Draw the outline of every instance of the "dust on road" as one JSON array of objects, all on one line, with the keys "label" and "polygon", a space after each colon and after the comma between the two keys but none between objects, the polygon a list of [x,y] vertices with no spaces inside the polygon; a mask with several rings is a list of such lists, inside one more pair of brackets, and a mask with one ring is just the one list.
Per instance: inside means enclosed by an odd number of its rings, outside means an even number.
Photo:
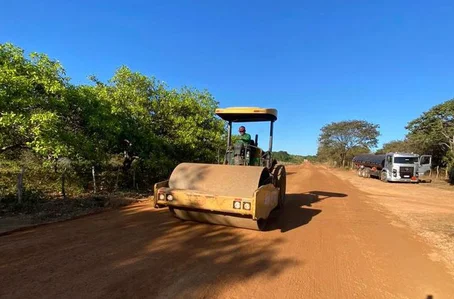
[{"label": "dust on road", "polygon": [[204,224],[184,223],[171,217],[167,210],[155,210],[147,204],[139,204],[129,208],[16,233],[0,238],[0,296],[7,298],[41,297],[75,298],[126,298],[341,298],[426,298],[431,295],[435,298],[451,298],[454,293],[454,281],[445,262],[430,259],[433,249],[407,225],[395,225],[399,218],[373,201],[355,186],[323,169],[310,165],[289,166],[287,201],[283,214],[271,225],[270,231],[260,232]]}]

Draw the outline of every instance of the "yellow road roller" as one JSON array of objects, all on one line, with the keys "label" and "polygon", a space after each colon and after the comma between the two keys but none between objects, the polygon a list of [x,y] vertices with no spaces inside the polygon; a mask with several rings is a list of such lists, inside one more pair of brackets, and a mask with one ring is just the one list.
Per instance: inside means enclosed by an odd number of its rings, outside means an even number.
[{"label": "yellow road roller", "polygon": [[[175,168],[168,179],[154,184],[154,207],[159,208],[168,207],[169,211],[179,219],[223,225],[256,230],[265,230],[271,212],[281,210],[285,202],[286,180],[286,171],[285,167],[272,158],[273,134],[274,123],[277,119],[277,109],[250,107],[230,107],[232,108],[216,109],[216,114],[228,124],[227,146],[224,158],[223,164],[181,163]],[[261,149],[258,145],[258,136],[254,135],[256,140],[232,142],[232,123],[268,122],[270,126],[269,147],[267,151]]]}]

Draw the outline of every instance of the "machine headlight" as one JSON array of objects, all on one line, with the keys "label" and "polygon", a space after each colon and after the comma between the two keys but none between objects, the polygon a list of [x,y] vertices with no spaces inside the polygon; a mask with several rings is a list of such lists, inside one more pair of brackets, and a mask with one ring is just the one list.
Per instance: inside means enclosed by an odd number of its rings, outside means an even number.
[{"label": "machine headlight", "polygon": [[243,209],[247,210],[251,210],[251,203],[248,202],[244,202],[243,207]]},{"label": "machine headlight", "polygon": [[167,194],[167,199],[168,201],[172,201],[173,199],[173,197],[170,193],[168,196]]},{"label": "machine headlight", "polygon": [[159,199],[161,200],[165,200],[165,194],[161,193],[160,195],[159,193]]},{"label": "machine headlight", "polygon": [[239,201],[234,201],[233,206],[234,209],[241,209],[241,202]]}]

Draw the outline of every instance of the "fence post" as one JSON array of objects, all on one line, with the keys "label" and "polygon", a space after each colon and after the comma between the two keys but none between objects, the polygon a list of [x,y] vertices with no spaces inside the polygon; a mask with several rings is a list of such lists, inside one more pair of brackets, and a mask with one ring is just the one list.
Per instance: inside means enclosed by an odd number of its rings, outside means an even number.
[{"label": "fence post", "polygon": [[93,184],[93,192],[96,193],[96,185],[95,172],[95,168],[96,167],[92,166],[92,170]]},{"label": "fence post", "polygon": [[17,189],[18,204],[22,204],[23,188],[23,182],[24,166],[21,167],[21,172],[18,174]]}]

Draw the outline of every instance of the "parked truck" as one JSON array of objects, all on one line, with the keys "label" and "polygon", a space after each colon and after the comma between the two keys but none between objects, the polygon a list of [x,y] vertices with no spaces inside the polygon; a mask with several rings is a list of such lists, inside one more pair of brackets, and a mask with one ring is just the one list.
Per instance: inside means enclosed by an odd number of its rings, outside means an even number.
[{"label": "parked truck", "polygon": [[432,156],[428,155],[421,155],[410,153],[389,152],[391,153],[377,155],[375,154],[364,154],[355,156],[352,160],[357,169],[359,176],[366,178],[375,177],[385,182],[405,182],[418,183],[422,181],[429,181],[427,176],[430,171]]}]

